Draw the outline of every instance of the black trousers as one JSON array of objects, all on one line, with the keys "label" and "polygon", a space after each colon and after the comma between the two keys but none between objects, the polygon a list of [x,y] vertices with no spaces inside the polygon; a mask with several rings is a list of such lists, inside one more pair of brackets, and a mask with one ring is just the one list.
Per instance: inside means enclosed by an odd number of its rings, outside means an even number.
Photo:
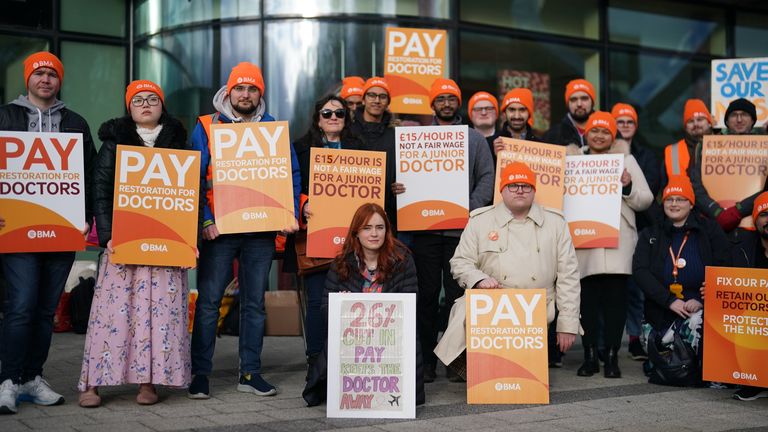
[{"label": "black trousers", "polygon": [[601,316],[603,324],[603,340],[605,348],[620,347],[626,319],[626,304],[628,275],[618,274],[602,274],[589,276],[581,279],[581,301],[580,305],[581,319],[581,324],[584,330],[582,341],[584,346],[598,346],[598,328]]}]

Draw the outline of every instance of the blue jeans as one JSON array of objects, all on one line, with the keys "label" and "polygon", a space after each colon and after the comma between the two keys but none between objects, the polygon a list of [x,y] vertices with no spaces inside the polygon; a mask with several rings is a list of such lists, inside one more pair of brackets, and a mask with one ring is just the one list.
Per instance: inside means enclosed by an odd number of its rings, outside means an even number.
[{"label": "blue jeans", "polygon": [[44,364],[47,359],[51,341],[54,315],[75,257],[75,252],[51,252],[47,253],[18,253],[0,254],[4,273],[7,283],[7,298],[0,342],[0,360],[2,364],[0,382],[10,378],[15,382],[25,382],[42,373]]},{"label": "blue jeans", "polygon": [[329,271],[325,270],[304,276],[304,283],[307,299],[307,308],[305,320],[306,354],[308,356],[320,353],[325,345],[324,328],[324,320],[322,308],[322,300],[325,287],[326,276]]},{"label": "blue jeans", "polygon": [[269,282],[269,273],[275,250],[275,232],[244,235],[240,234],[222,235],[211,241],[203,241],[198,270],[198,292],[193,329],[191,355],[193,375],[210,375],[212,371],[212,359],[215,347],[219,309],[225,288],[233,278],[233,261],[237,258],[239,262],[238,276],[240,301],[239,346],[240,367],[241,374],[258,374],[261,369],[261,355],[266,317],[264,303],[264,298]]}]

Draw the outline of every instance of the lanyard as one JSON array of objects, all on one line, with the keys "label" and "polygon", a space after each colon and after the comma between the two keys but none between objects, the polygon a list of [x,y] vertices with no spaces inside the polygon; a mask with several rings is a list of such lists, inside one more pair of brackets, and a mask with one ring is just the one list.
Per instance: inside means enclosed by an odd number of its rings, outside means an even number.
[{"label": "lanyard", "polygon": [[682,241],[676,256],[673,252],[671,244],[669,248],[669,253],[672,260],[673,268],[672,272],[675,283],[677,282],[678,270],[686,265],[679,265],[680,261],[680,257],[684,247],[688,239],[689,233],[687,231]]}]

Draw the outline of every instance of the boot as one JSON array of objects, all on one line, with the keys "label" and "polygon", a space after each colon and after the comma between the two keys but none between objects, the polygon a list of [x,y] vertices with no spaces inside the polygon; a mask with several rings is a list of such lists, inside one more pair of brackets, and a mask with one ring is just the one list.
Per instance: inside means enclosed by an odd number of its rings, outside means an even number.
[{"label": "boot", "polygon": [[578,369],[577,374],[579,376],[591,376],[595,373],[599,373],[599,362],[598,362],[596,349],[594,346],[584,345],[584,361],[580,368]]},{"label": "boot", "polygon": [[604,366],[604,376],[607,378],[621,378],[621,372],[618,365],[618,347],[612,347],[606,351],[606,360]]}]

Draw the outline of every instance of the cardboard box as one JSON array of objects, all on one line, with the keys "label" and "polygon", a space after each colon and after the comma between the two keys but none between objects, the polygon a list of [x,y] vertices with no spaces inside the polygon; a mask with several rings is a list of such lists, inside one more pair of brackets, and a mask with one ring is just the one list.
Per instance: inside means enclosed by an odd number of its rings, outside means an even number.
[{"label": "cardboard box", "polygon": [[280,290],[276,291],[266,291],[265,296],[266,320],[265,336],[298,336],[302,335],[302,329],[300,313],[300,305],[297,291],[289,290]]}]

